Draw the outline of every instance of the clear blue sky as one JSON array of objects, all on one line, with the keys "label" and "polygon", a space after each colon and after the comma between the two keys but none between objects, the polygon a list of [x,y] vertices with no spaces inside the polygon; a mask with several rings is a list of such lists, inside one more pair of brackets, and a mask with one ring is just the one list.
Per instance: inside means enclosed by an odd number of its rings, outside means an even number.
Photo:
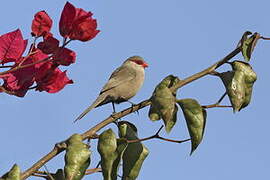
[{"label": "clear blue sky", "polygon": [[[226,55],[235,48],[243,32],[247,30],[256,31],[270,38],[270,31],[269,10],[270,2],[266,0],[257,1],[241,0],[235,1],[231,0],[223,1],[206,0],[202,1],[187,1],[171,0],[165,1],[143,0],[129,1],[125,0],[111,1],[100,0],[82,1],[70,0],[74,5],[93,12],[98,22],[98,27],[101,31],[96,38],[87,43],[73,42],[69,47],[77,52],[77,62],[68,68],[68,76],[76,82],[56,94],[30,92],[23,98],[0,94],[1,119],[0,136],[1,147],[0,160],[0,174],[6,172],[16,162],[24,171],[51,150],[54,144],[65,139],[73,133],[81,133],[105,118],[111,113],[111,106],[107,105],[94,110],[76,125],[72,123],[76,116],[80,114],[95,98],[113,70],[117,67],[128,57],[134,55],[139,55],[145,58],[149,64],[144,85],[140,92],[131,100],[135,103],[150,97],[155,86],[162,79],[169,74],[173,74],[182,79],[195,73],[210,65]],[[240,113],[233,114],[231,109],[209,109],[204,140],[192,156],[189,156],[190,143],[176,144],[155,140],[144,142],[150,151],[138,179],[143,180],[156,179],[215,180],[242,179],[249,180],[269,178],[270,163],[270,155],[269,130],[270,124],[268,113],[270,85],[269,61],[270,57],[270,42],[260,41],[254,52],[251,63],[258,76],[254,89],[252,103]],[[59,38],[58,24],[60,14],[66,1],[61,0],[33,1],[17,1],[11,0],[1,2],[0,13],[0,35],[20,27],[25,38],[30,38],[30,27],[33,16],[37,11],[46,10],[54,21],[53,32]],[[206,77],[179,89],[178,98],[196,98],[202,104],[212,104],[224,93],[224,88],[220,80],[214,77]],[[148,107],[140,111],[140,115],[132,114],[122,119],[128,120],[137,125],[140,137],[146,137],[155,133],[160,126],[161,122],[152,123],[148,119]],[[162,131],[162,135],[174,139],[183,139],[188,137],[186,124],[181,111],[179,111],[177,124],[169,135]],[[58,168],[63,168],[63,153],[47,164],[48,169],[53,172]],[[96,143],[92,144],[93,153],[91,167],[95,167],[99,156],[96,151]],[[84,179],[102,179],[98,173]],[[125,103],[116,107],[119,111],[130,105]]]}]

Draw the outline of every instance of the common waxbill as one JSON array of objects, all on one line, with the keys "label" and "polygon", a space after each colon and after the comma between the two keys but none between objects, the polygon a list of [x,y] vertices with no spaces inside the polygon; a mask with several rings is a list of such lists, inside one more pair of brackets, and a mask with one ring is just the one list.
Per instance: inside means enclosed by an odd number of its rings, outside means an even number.
[{"label": "common waxbill", "polygon": [[92,105],[87,108],[75,121],[79,120],[83,117],[90,111],[94,108],[111,102],[114,109],[114,103],[119,104],[119,103],[127,101],[134,96],[135,96],[138,91],[141,87],[144,81],[144,73],[145,75],[144,69],[149,66],[148,65],[143,59],[142,57],[138,56],[133,56],[129,58],[119,67],[112,73],[107,83],[105,84],[96,100],[92,103]]}]

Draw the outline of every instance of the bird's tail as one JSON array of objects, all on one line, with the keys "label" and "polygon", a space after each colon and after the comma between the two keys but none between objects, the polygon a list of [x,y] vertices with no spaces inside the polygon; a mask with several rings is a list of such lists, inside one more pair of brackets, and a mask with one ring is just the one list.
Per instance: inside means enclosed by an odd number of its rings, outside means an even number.
[{"label": "bird's tail", "polygon": [[74,123],[82,118],[89,112],[94,108],[98,106],[103,103],[106,98],[107,97],[103,94],[102,94],[100,95],[99,95],[97,99],[93,102],[91,106],[90,106],[82,113],[75,119]]}]

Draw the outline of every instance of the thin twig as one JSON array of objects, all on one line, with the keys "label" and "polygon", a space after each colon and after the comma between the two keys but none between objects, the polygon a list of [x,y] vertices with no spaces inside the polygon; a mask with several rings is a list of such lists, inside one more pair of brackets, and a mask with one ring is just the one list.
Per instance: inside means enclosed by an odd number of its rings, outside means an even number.
[{"label": "thin twig", "polygon": [[191,139],[179,140],[174,140],[162,137],[159,135],[160,132],[164,126],[162,125],[155,135],[153,135],[149,137],[140,139],[128,140],[127,139],[127,143],[133,143],[140,142],[156,138],[156,139],[160,139],[165,141],[177,143],[182,143],[190,140]]},{"label": "thin twig", "polygon": [[37,171],[33,174],[31,175],[33,176],[42,177],[46,179],[50,178],[51,180],[55,180],[54,179],[51,174],[52,174],[52,173],[44,171]]},{"label": "thin twig", "polygon": [[102,169],[100,168],[93,168],[91,169],[87,169],[85,173],[85,175],[89,175],[97,172],[102,172]]},{"label": "thin twig", "polygon": [[[17,66],[12,66],[13,68],[6,71],[0,72],[0,75],[6,74],[12,72],[16,71],[20,69],[26,68],[32,66],[36,64],[42,63],[47,61],[51,61],[53,59],[51,59],[53,55],[52,55],[48,56],[49,57],[43,59],[29,64],[21,65],[23,63],[21,63]],[[63,48],[73,40],[69,40],[65,42],[62,46]],[[28,58],[27,57],[36,53],[36,50],[35,52],[30,52],[24,59]]]},{"label": "thin twig", "polygon": [[96,166],[97,169],[101,164],[101,161],[100,160]]},{"label": "thin twig", "polygon": [[54,180],[54,179],[48,169],[46,165],[44,165],[44,167],[46,171],[45,171],[48,177],[52,180]]},{"label": "thin twig", "polygon": [[[46,177],[48,177],[49,173],[51,176],[52,173],[44,171],[36,171],[34,175],[33,173],[33,176]],[[97,172],[101,172],[101,168],[93,168],[91,169],[87,169],[85,173],[85,175],[93,174],[93,173]],[[52,176],[51,178],[53,178]]]},{"label": "thin twig", "polygon": [[157,136],[163,128],[164,126],[163,124],[156,133]]},{"label": "thin twig", "polygon": [[222,108],[229,108],[227,107],[231,108],[233,106],[225,105],[220,105],[220,104],[227,94],[227,92],[225,92],[217,102],[213,104],[209,105],[204,105],[201,107],[206,108],[213,108],[217,107]]},{"label": "thin twig", "polygon": [[20,62],[18,66],[21,66],[23,63],[27,58],[37,52],[32,52],[35,47],[36,41],[36,40],[39,38],[35,36],[33,42],[30,47],[29,51],[26,57],[25,56],[21,62]]},{"label": "thin twig", "polygon": [[47,172],[45,171],[37,171],[34,173],[38,174],[47,175]]},{"label": "thin twig", "polygon": [[0,67],[1,68],[12,68],[14,66],[12,65],[8,65],[4,66],[5,65],[1,66]]},{"label": "thin twig", "polygon": [[213,71],[209,73],[209,75],[218,76],[220,75],[220,73],[216,71]]},{"label": "thin twig", "polygon": [[32,174],[32,176],[41,177],[47,179],[47,176],[38,174]]},{"label": "thin twig", "polygon": [[70,39],[66,41],[66,39],[61,47],[63,48],[67,45],[73,40]]},{"label": "thin twig", "polygon": [[11,91],[6,90],[3,86],[0,86],[0,92],[3,92],[7,94],[13,95],[17,94]]},{"label": "thin twig", "polygon": [[260,38],[264,40],[270,40],[270,38],[261,36]]},{"label": "thin twig", "polygon": [[185,85],[190,83],[196,80],[212,73],[213,72],[222,65],[231,59],[235,56],[240,52],[241,52],[241,48],[239,47],[233,50],[233,51],[223,58],[211,66],[198,73],[195,74],[185,79],[180,81],[174,86],[170,88],[172,92],[174,92],[178,89],[184,86]]},{"label": "thin twig", "polygon": [[207,105],[201,106],[206,109],[211,108],[217,108],[215,107],[222,108],[232,108],[232,106],[230,105],[221,105],[214,104],[210,105]]},{"label": "thin twig", "polygon": [[32,66],[36,64],[42,63],[48,61],[52,60],[49,58],[53,57],[51,56],[48,57],[43,59],[32,63],[20,66],[17,66],[11,69],[6,71],[0,72],[0,75],[6,74],[12,72],[16,71],[20,69],[25,68]]},{"label": "thin twig", "polygon": [[92,137],[101,129],[107,125],[113,122],[117,119],[121,118],[138,110],[150,105],[151,103],[150,99],[148,99],[143,101],[138,104],[126,109],[121,111],[122,112],[114,113],[113,116],[111,115],[107,118],[93,127],[87,131],[81,134],[84,140]]},{"label": "thin twig", "polygon": [[36,89],[38,86],[36,84],[35,86],[29,87],[28,90]]},{"label": "thin twig", "polygon": [[165,141],[177,143],[181,143],[186,142],[191,140],[192,139],[178,140],[174,140],[162,137],[158,136],[159,137],[155,137],[157,138]]},{"label": "thin twig", "polygon": [[216,104],[220,104],[227,94],[227,92],[225,92],[217,102]]}]

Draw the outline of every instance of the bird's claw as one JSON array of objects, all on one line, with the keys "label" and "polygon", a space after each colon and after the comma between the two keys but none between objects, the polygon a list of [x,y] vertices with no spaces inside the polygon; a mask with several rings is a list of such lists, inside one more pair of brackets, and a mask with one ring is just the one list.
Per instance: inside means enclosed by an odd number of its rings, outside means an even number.
[{"label": "bird's claw", "polygon": [[[136,107],[136,104],[132,102],[128,101],[131,105],[131,106],[133,112],[134,107],[135,105]],[[135,110],[137,111],[134,111],[134,114],[135,112],[138,116],[139,114],[139,110]]]},{"label": "bird's claw", "polygon": [[113,112],[110,116],[114,119],[117,120],[116,116],[115,118],[116,112]]},{"label": "bird's claw", "polygon": [[137,110],[133,112],[136,113],[138,116],[139,114],[139,110]]},{"label": "bird's claw", "polygon": [[111,117],[115,120],[112,122],[118,126],[118,120],[121,120],[121,118],[119,118],[115,117],[116,113],[117,112],[113,112],[111,115]]},{"label": "bird's claw", "polygon": [[114,123],[118,128],[118,123],[119,125],[118,120],[118,119],[115,120],[111,123]]}]

